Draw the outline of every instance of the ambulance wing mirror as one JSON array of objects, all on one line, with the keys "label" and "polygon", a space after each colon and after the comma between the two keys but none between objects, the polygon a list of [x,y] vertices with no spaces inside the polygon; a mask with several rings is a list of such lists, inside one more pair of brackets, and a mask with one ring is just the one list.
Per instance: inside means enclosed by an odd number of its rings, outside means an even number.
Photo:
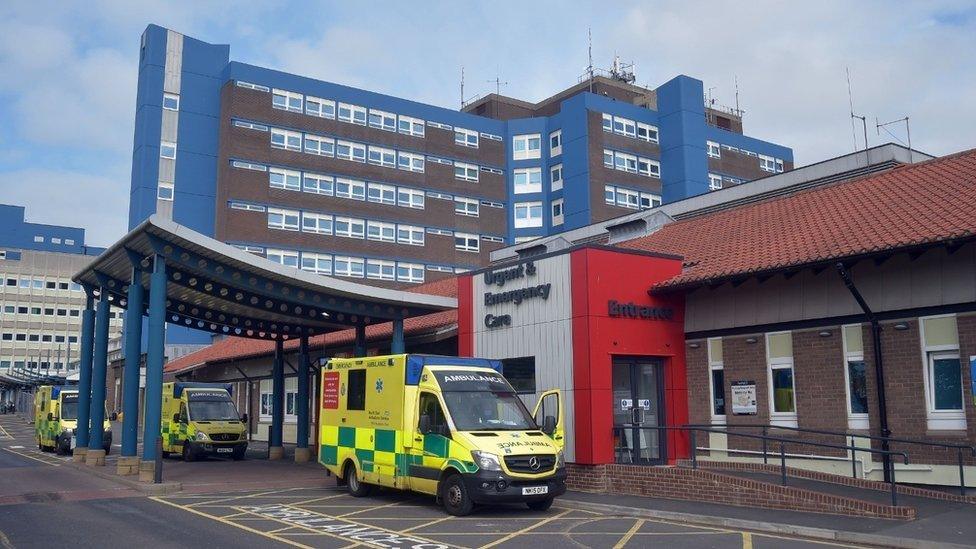
[{"label": "ambulance wing mirror", "polygon": [[555,432],[557,424],[557,420],[555,416],[547,415],[544,419],[542,429],[543,433],[547,435],[552,436]]},{"label": "ambulance wing mirror", "polygon": [[248,414],[246,413],[242,415],[240,419],[241,423],[246,424],[248,423]]},{"label": "ambulance wing mirror", "polygon": [[180,421],[180,414],[178,413],[174,413],[173,418],[173,422],[179,423]]},{"label": "ambulance wing mirror", "polygon": [[53,419],[53,413],[50,413],[50,411],[47,415],[47,419],[48,421],[52,421]]},{"label": "ambulance wing mirror", "polygon": [[116,412],[112,412],[110,416],[110,421],[117,421],[118,417],[118,415]]},{"label": "ambulance wing mirror", "polygon": [[428,434],[431,430],[431,419],[429,415],[424,414],[420,417],[418,425],[418,429],[421,434]]}]

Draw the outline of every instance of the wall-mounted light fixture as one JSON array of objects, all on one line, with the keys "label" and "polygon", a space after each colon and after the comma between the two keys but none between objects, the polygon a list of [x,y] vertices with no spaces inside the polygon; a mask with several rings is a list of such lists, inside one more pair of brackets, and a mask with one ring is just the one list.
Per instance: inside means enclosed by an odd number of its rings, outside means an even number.
[{"label": "wall-mounted light fixture", "polygon": [[906,330],[909,328],[908,324],[904,322],[899,322],[894,325],[894,329],[901,331]]},{"label": "wall-mounted light fixture", "polygon": [[700,344],[696,342],[691,342],[690,344],[689,342],[689,347],[693,349],[696,349],[700,347]]},{"label": "wall-mounted light fixture", "polygon": [[824,338],[832,336],[832,332],[828,330],[823,330],[818,333],[819,337],[824,337]]},{"label": "wall-mounted light fixture", "polygon": [[745,340],[747,344],[754,344],[758,341],[757,338],[753,337],[750,337]]}]

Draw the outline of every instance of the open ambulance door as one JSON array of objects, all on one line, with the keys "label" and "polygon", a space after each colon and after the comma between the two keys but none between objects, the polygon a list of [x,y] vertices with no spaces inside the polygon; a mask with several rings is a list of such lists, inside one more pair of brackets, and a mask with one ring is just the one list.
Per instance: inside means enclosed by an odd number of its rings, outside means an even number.
[{"label": "open ambulance door", "polygon": [[551,438],[560,449],[564,449],[564,409],[560,390],[550,390],[543,393],[540,397],[533,412],[533,416],[537,424],[542,428],[543,432]]}]

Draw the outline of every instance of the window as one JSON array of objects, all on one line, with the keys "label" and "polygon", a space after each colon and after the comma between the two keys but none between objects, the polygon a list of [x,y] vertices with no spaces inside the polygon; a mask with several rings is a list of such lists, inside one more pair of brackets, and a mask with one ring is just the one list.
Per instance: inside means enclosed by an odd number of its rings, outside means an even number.
[{"label": "window", "polygon": [[161,141],[160,148],[160,157],[168,159],[176,159],[176,143],[165,141]]},{"label": "window", "polygon": [[334,181],[331,176],[327,176],[315,174],[305,173],[303,177],[304,184],[303,188],[305,192],[326,195],[333,195],[333,190]]},{"label": "window", "polygon": [[289,150],[298,151],[302,151],[302,134],[298,132],[289,131],[275,128],[271,128],[271,147]]},{"label": "window", "polygon": [[422,283],[425,277],[423,265],[417,264],[399,262],[397,265],[397,281],[416,283]]},{"label": "window", "polygon": [[461,128],[455,127],[455,143],[462,146],[477,148],[479,147],[479,137],[478,132],[473,131]]},{"label": "window", "polygon": [[534,395],[536,391],[536,379],[535,356],[502,359],[502,374],[509,382],[518,394]]},{"label": "window", "polygon": [[161,200],[165,200],[172,201],[174,197],[174,183],[164,182],[158,182],[157,191],[157,198]]},{"label": "window", "polygon": [[604,167],[613,168],[614,164],[614,156],[613,151],[604,148],[603,155],[603,161]]},{"label": "window", "polygon": [[348,198],[358,200],[365,200],[365,182],[357,180],[342,178],[336,178],[335,183],[335,196],[342,198]]},{"label": "window", "polygon": [[605,203],[611,205],[615,204],[616,200],[616,188],[612,186],[607,185],[605,188]]},{"label": "window", "polygon": [[258,171],[267,171],[267,167],[263,165],[254,163],[239,161],[232,161],[231,165],[236,168],[246,169]]},{"label": "window", "polygon": [[563,206],[564,202],[563,199],[557,199],[552,202],[552,225],[562,225],[564,221],[563,210]]},{"label": "window", "polygon": [[384,167],[393,168],[396,164],[396,151],[389,149],[370,145],[368,149],[368,161],[370,164],[379,165]]},{"label": "window", "polygon": [[241,120],[233,120],[233,126],[266,132],[269,131],[269,127],[265,125],[255,123]]},{"label": "window", "polygon": [[562,172],[563,164],[558,164],[551,167],[550,171],[551,177],[551,191],[559,190],[563,188],[563,170]]},{"label": "window", "polygon": [[364,228],[365,222],[361,219],[342,217],[337,216],[334,220],[334,232],[336,236],[340,236],[352,238],[364,238]]},{"label": "window", "polygon": [[634,209],[639,209],[639,193],[628,189],[616,188],[617,205],[622,207]]},{"label": "window", "polygon": [[632,173],[638,173],[637,157],[634,155],[618,152],[614,152],[614,165],[615,169]]},{"label": "window", "polygon": [[311,96],[307,96],[305,102],[305,110],[306,114],[319,117],[331,119],[335,119],[335,102],[330,100],[318,98]]},{"label": "window", "polygon": [[392,223],[387,223],[375,221],[367,221],[367,238],[371,240],[394,242],[396,239],[396,225]]},{"label": "window", "polygon": [[332,273],[332,256],[327,254],[323,254],[304,252],[301,255],[301,269],[310,272],[327,275]]},{"label": "window", "polygon": [[338,120],[345,122],[366,126],[366,110],[364,107],[343,103],[338,103]]},{"label": "window", "polygon": [[454,197],[455,209],[455,214],[474,217],[479,217],[479,200],[471,199],[460,197]]},{"label": "window", "polygon": [[758,155],[760,167],[763,171],[774,173],[778,173],[783,171],[783,164],[782,160],[763,155]]},{"label": "window", "polygon": [[332,234],[333,226],[332,227],[333,220],[332,216],[307,212],[302,212],[302,231],[305,232],[320,234]]},{"label": "window", "polygon": [[269,187],[294,191],[299,191],[301,188],[301,173],[297,171],[287,170],[276,168],[269,168]]},{"label": "window", "polygon": [[390,205],[396,205],[396,187],[392,186],[375,183],[369,183],[367,187],[367,201]]},{"label": "window", "polygon": [[660,165],[657,161],[641,157],[638,157],[638,173],[643,176],[659,178],[660,176]]},{"label": "window", "polygon": [[707,357],[709,365],[710,377],[711,414],[713,423],[724,423],[726,414],[723,351],[722,338],[708,338],[707,343]]},{"label": "window", "polygon": [[334,261],[334,275],[341,276],[363,278],[364,274],[364,260],[360,258],[356,258],[340,256],[335,256]]},{"label": "window", "polygon": [[556,156],[561,154],[561,148],[562,144],[561,135],[561,130],[557,130],[549,134],[550,157]]},{"label": "window", "polygon": [[629,137],[636,137],[636,126],[635,121],[626,118],[614,116],[613,119],[613,131],[615,133]]},{"label": "window", "polygon": [[168,93],[163,94],[162,106],[164,110],[179,111],[179,95]]},{"label": "window", "polygon": [[261,212],[265,212],[266,208],[263,206],[245,203],[239,202],[230,202],[228,206],[232,209],[248,211]]},{"label": "window", "polygon": [[303,112],[303,95],[298,93],[277,89],[272,89],[272,103],[274,108],[288,110],[294,112]]},{"label": "window", "polygon": [[334,156],[335,148],[333,139],[316,135],[306,134],[304,138],[304,145],[306,153],[330,157]]},{"label": "window", "polygon": [[266,258],[270,261],[286,266],[298,268],[299,263],[299,254],[295,251],[282,250],[270,248],[266,250]]},{"label": "window", "polygon": [[477,166],[458,162],[455,162],[454,166],[455,170],[455,177],[467,181],[477,182],[479,178],[479,171]]},{"label": "window", "polygon": [[379,260],[375,259],[370,259],[366,261],[366,278],[385,280],[395,280],[396,276],[396,263],[392,261]]},{"label": "window", "polygon": [[660,206],[662,204],[662,200],[660,196],[655,194],[642,192],[640,195],[640,209],[649,209]]},{"label": "window", "polygon": [[538,227],[542,226],[542,202],[522,202],[514,204],[515,214],[514,226],[517,228]]},{"label": "window", "polygon": [[793,427],[797,427],[797,420],[795,402],[795,391],[793,367],[792,332],[779,332],[777,333],[767,333],[765,338],[768,370],[768,382],[770,398],[770,424],[775,425]]},{"label": "window", "polygon": [[659,139],[658,128],[654,126],[638,122],[637,125],[637,138],[646,141],[653,143],[658,143]]},{"label": "window", "polygon": [[919,318],[922,350],[925,369],[924,376],[926,394],[928,430],[966,430],[965,408],[963,404],[963,388],[961,360],[959,349],[958,333],[955,315],[936,316]]},{"label": "window", "polygon": [[517,135],[513,137],[513,157],[515,160],[530,159],[538,159],[541,155],[541,138],[540,134],[529,134],[525,135]]},{"label": "window", "polygon": [[402,224],[397,226],[397,242],[403,244],[424,246],[425,242],[425,231],[423,227]]},{"label": "window", "polygon": [[336,157],[339,158],[359,162],[366,162],[366,146],[362,144],[340,140],[336,142]]},{"label": "window", "polygon": [[268,220],[268,228],[297,231],[299,230],[299,222],[300,212],[296,210],[290,210],[274,208],[267,208]]},{"label": "window", "polygon": [[475,252],[480,252],[480,241],[478,235],[455,232],[455,249],[460,251]]},{"label": "window", "polygon": [[398,166],[400,169],[422,173],[425,169],[424,162],[424,155],[402,152],[402,151],[398,153]]},{"label": "window", "polygon": [[348,390],[346,408],[349,410],[365,410],[366,398],[366,368],[361,369],[349,370],[347,376]]},{"label": "window", "polygon": [[709,183],[709,190],[719,190],[723,188],[722,177],[719,175],[708,173]]},{"label": "window", "polygon": [[424,209],[425,205],[425,195],[423,191],[406,188],[399,188],[398,190],[397,197],[398,205],[402,207],[406,207],[418,209]]},{"label": "window", "polygon": [[521,169],[515,169],[513,174],[514,182],[514,194],[521,194],[537,192],[541,192],[542,188],[541,183],[541,168],[523,168]]},{"label": "window", "polygon": [[64,242],[64,244],[69,246],[73,246],[75,243],[74,239],[65,239]]},{"label": "window", "polygon": [[708,156],[715,158],[721,158],[721,147],[718,143],[711,141],[707,141],[707,152]]},{"label": "window", "polygon": [[609,132],[613,132],[613,118],[611,114],[602,113],[602,127],[603,131]]},{"label": "window", "polygon": [[842,326],[845,384],[846,386],[848,429],[869,429],[866,363],[863,356],[863,345],[861,324]]},{"label": "window", "polygon": [[430,418],[431,433],[447,432],[448,426],[445,415],[443,412],[437,396],[428,392],[422,392],[419,401],[419,411],[418,422],[420,417],[426,416]]},{"label": "window", "polygon": [[371,127],[393,132],[397,131],[397,118],[395,114],[374,109],[369,109],[368,124]]},{"label": "window", "polygon": [[425,124],[423,120],[401,115],[398,119],[398,129],[399,133],[409,135],[420,137],[425,137]]}]

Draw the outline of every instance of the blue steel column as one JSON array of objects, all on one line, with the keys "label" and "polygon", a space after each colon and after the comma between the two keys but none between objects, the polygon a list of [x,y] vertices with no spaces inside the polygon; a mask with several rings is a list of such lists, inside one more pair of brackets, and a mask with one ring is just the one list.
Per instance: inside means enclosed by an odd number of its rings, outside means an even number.
[{"label": "blue steel column", "polygon": [[401,354],[405,352],[404,336],[403,329],[403,319],[393,319],[392,331],[391,354]]},{"label": "blue steel column", "polygon": [[365,332],[366,328],[362,325],[355,326],[355,342],[353,352],[353,357],[363,357],[367,354],[366,345],[366,336]]},{"label": "blue steel column", "polygon": [[308,336],[304,334],[300,338],[299,361],[297,387],[297,428],[295,462],[307,461],[311,458],[308,450],[309,426],[309,400],[310,396],[309,383],[309,347]]},{"label": "blue steel column", "polygon": [[284,371],[283,340],[276,339],[272,372],[272,426],[269,444],[269,459],[281,459],[283,455],[282,439],[284,408]]},{"label": "blue steel column", "polygon": [[123,423],[121,456],[136,456],[137,450],[139,403],[139,383],[141,363],[141,344],[143,316],[143,306],[144,292],[141,280],[142,271],[136,263],[132,270],[132,276],[127,295],[127,307],[124,320],[124,348],[125,358],[123,380]]},{"label": "blue steel column", "polygon": [[145,394],[145,410],[142,459],[144,464],[155,460],[155,441],[160,435],[165,328],[167,282],[165,262],[163,256],[157,255],[154,258],[149,290],[149,310]]},{"label": "blue steel column", "polygon": [[82,325],[79,364],[79,385],[78,418],[75,431],[76,441],[76,453],[81,459],[87,451],[89,436],[91,389],[92,357],[95,317],[93,289],[85,287],[86,297],[86,304],[82,316]]},{"label": "blue steel column", "polygon": [[[102,450],[103,442],[105,411],[107,356],[110,305],[108,289],[101,288],[97,307],[92,364],[90,415],[89,455],[94,450]],[[95,463],[89,460],[90,464]]]}]

